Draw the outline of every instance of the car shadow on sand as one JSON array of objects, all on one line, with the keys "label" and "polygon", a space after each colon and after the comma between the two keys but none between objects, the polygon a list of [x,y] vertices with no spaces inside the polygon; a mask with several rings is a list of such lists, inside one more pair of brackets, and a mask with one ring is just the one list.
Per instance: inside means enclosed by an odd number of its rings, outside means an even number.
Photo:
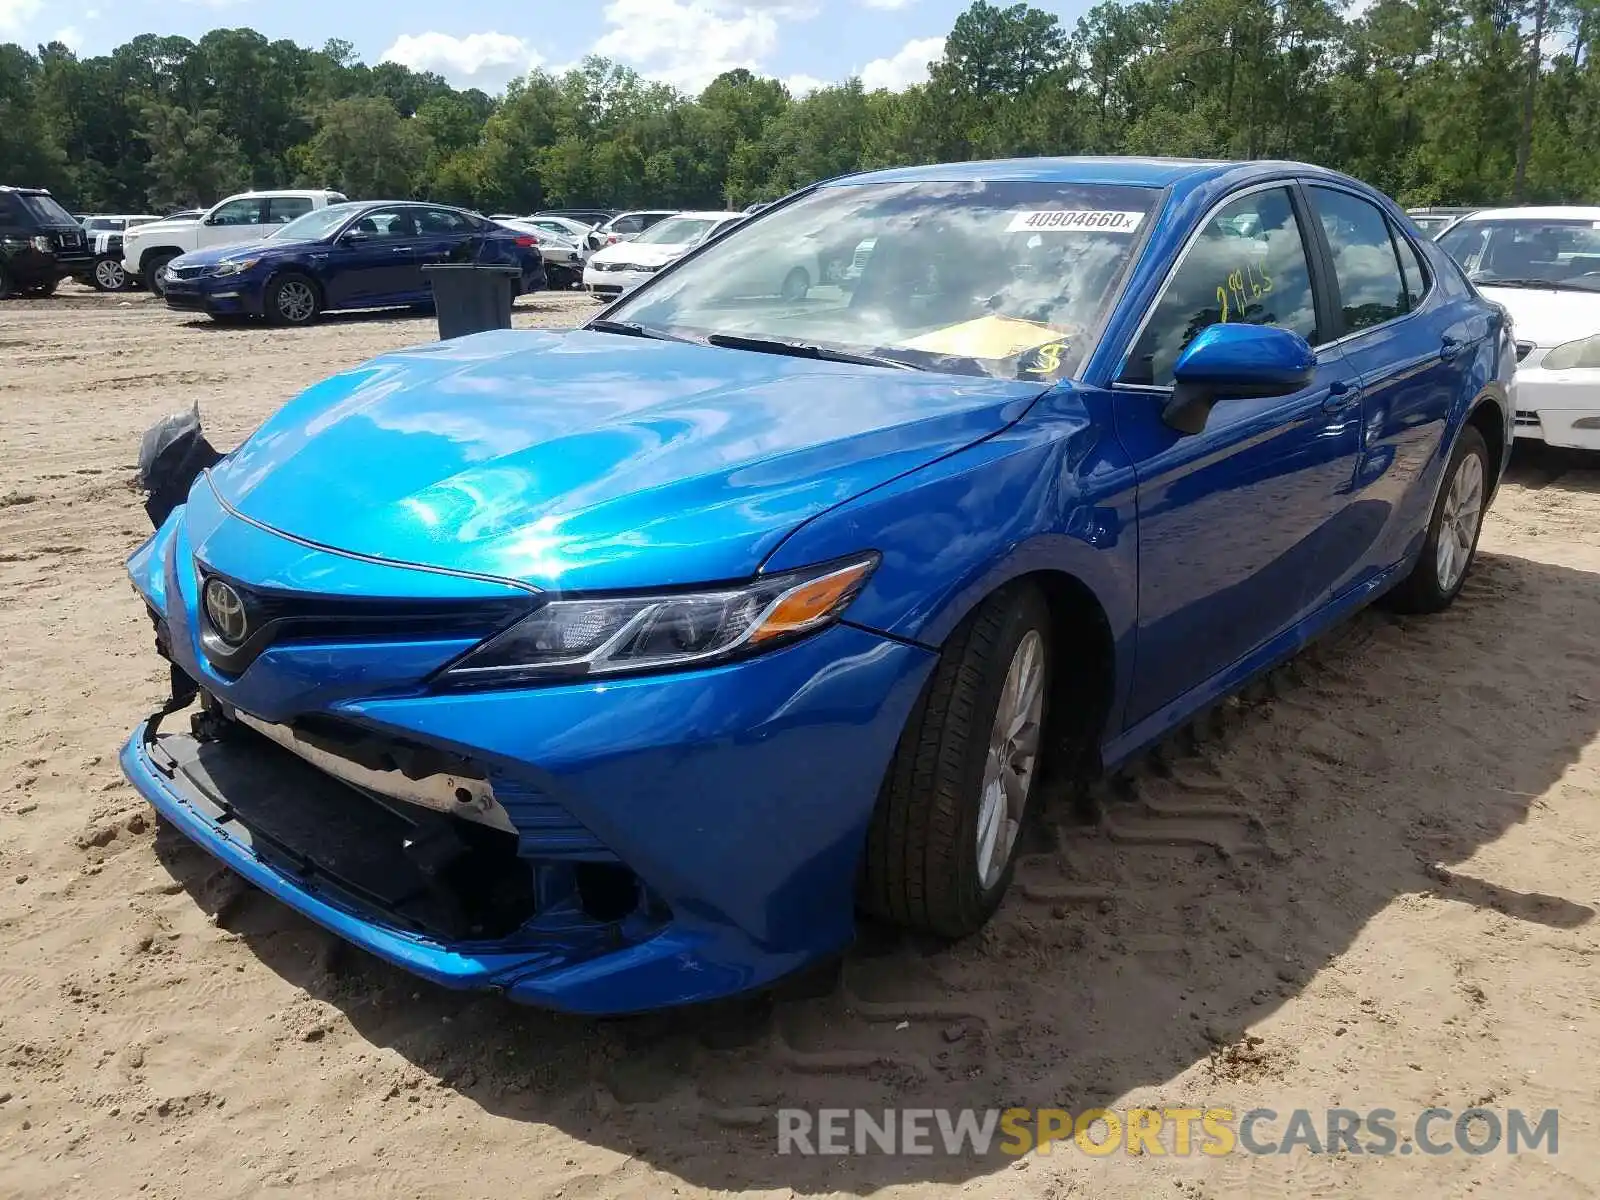
[{"label": "car shadow on sand", "polygon": [[1429,619],[1365,612],[1095,789],[1095,804],[1047,804],[1002,910],[979,936],[947,946],[867,928],[825,995],[618,1020],[585,1021],[431,987],[358,953],[241,882],[218,898],[213,861],[169,830],[156,843],[167,868],[274,972],[342,1011],[361,1038],[396,1051],[435,1080],[497,1116],[549,1125],[708,1187],[867,1191],[909,1181],[960,1182],[993,1172],[1001,1159],[934,1155],[778,1156],[777,1107],[1093,1107],[1209,1062],[1222,1083],[1252,1078],[1244,1031],[1296,995],[1396,899],[1422,894],[1560,931],[1589,923],[1595,913],[1570,897],[1524,892],[1455,867],[1523,821],[1595,736],[1600,722],[1600,653],[1586,624],[1600,608],[1600,575],[1486,552],[1454,608]]}]

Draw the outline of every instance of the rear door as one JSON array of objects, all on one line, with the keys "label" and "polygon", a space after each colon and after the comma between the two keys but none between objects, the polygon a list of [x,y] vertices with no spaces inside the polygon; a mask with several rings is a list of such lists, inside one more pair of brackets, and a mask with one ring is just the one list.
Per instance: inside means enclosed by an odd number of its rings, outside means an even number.
[{"label": "rear door", "polygon": [[1330,597],[1370,582],[1405,556],[1409,541],[1422,533],[1432,506],[1430,461],[1440,445],[1454,400],[1466,386],[1472,345],[1490,332],[1470,305],[1434,301],[1434,286],[1422,259],[1399,224],[1371,200],[1339,184],[1318,182],[1305,189],[1318,216],[1317,231],[1329,255],[1339,310],[1339,345],[1361,382],[1360,456],[1349,509],[1327,547],[1332,572]]},{"label": "rear door", "polygon": [[[1127,357],[1116,385],[1115,427],[1138,475],[1139,599],[1136,663],[1124,724],[1131,725],[1220,678],[1247,656],[1311,613],[1329,589],[1323,546],[1347,505],[1359,442],[1360,409],[1356,376],[1329,335],[1333,315],[1304,195],[1293,181],[1250,187],[1212,209],[1188,244]],[[1222,398],[1199,434],[1180,436],[1161,419],[1178,355],[1202,329],[1228,320],[1273,325],[1300,333],[1318,352],[1311,385],[1293,393],[1265,398]]]},{"label": "rear door", "polygon": [[429,265],[472,261],[479,232],[478,224],[466,214],[447,209],[422,206],[416,209],[417,231],[415,269],[407,285],[418,298],[424,298],[431,292],[422,269]]}]

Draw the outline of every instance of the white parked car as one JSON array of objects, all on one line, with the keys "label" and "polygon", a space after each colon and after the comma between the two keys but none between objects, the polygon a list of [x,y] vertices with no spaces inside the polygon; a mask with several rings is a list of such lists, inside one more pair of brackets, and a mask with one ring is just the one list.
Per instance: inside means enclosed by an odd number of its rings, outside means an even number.
[{"label": "white parked car", "polygon": [[741,212],[680,212],[653,225],[628,241],[607,245],[591,254],[583,274],[584,289],[597,296],[609,300],[630,292],[659,271],[730,223],[743,219]]},{"label": "white parked car", "polygon": [[547,287],[553,290],[568,288],[580,282],[584,265],[589,256],[588,251],[568,234],[553,232],[544,222],[526,218],[494,219],[497,225],[535,237],[546,272]]},{"label": "white parked car", "polygon": [[1527,207],[1479,210],[1459,219],[1436,238],[1485,296],[1503,305],[1511,314],[1519,361],[1512,387],[1516,435],[1563,447],[1600,450],[1600,207]]},{"label": "white parked car", "polygon": [[163,292],[162,273],[167,263],[181,254],[215,246],[261,240],[299,216],[348,199],[341,193],[325,190],[291,189],[249,192],[231,196],[212,207],[196,220],[163,220],[129,229],[123,236],[122,268],[131,276],[143,280],[157,296]]},{"label": "white parked car", "polygon": [[554,215],[535,214],[518,219],[526,224],[551,233],[578,244],[587,252],[589,248],[586,244],[587,237],[596,227],[576,219]]},{"label": "white parked car", "polygon": [[679,210],[633,210],[618,214],[605,223],[592,229],[587,236],[587,245],[592,250],[597,250],[605,246],[631,240],[661,221],[678,214]]}]

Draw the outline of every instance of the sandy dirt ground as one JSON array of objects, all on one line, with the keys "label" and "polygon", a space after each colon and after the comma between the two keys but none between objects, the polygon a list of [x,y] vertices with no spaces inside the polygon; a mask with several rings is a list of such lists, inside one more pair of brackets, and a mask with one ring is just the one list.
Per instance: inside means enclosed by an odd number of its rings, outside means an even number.
[{"label": "sandy dirt ground", "polygon": [[[299,332],[210,327],[151,302],[65,291],[58,299],[0,306],[0,1098],[0,1196],[634,1197],[876,1195],[909,1196],[1593,1196],[1600,1188],[1594,1065],[1600,1061],[1600,862],[1600,461],[1520,451],[1459,604],[1435,619],[1364,615],[1114,781],[1100,821],[1050,812],[1000,915],[979,938],[947,948],[873,934],[849,957],[838,989],[735,1021],[725,1013],[588,1023],[434,989],[348,949],[155,825],[114,758],[126,731],[164,698],[164,676],[122,562],[148,531],[132,482],[140,433],[158,417],[198,400],[214,440],[227,448],[300,388],[389,347],[433,339],[430,320],[353,317]],[[1022,1160],[903,1156],[801,1158],[775,1155],[776,1106],[1176,1105],[1391,1108],[1405,1121],[1430,1105],[1561,1108],[1558,1155],[1089,1157],[1068,1148]],[[571,323],[587,308],[580,298],[543,296],[520,302],[518,325]]]}]

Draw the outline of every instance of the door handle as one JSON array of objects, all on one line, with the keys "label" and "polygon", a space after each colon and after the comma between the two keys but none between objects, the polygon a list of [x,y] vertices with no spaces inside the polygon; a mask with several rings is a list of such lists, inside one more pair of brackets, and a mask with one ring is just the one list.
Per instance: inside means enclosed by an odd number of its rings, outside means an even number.
[{"label": "door handle", "polygon": [[1444,361],[1450,361],[1460,352],[1463,343],[1459,340],[1446,334],[1441,339],[1439,354],[1440,359]]},{"label": "door handle", "polygon": [[410,247],[393,247],[390,251],[394,254],[406,254],[411,252]]},{"label": "door handle", "polygon": [[1335,380],[1329,385],[1328,394],[1322,404],[1323,411],[1329,413],[1339,412],[1360,400],[1361,389],[1344,380]]}]

